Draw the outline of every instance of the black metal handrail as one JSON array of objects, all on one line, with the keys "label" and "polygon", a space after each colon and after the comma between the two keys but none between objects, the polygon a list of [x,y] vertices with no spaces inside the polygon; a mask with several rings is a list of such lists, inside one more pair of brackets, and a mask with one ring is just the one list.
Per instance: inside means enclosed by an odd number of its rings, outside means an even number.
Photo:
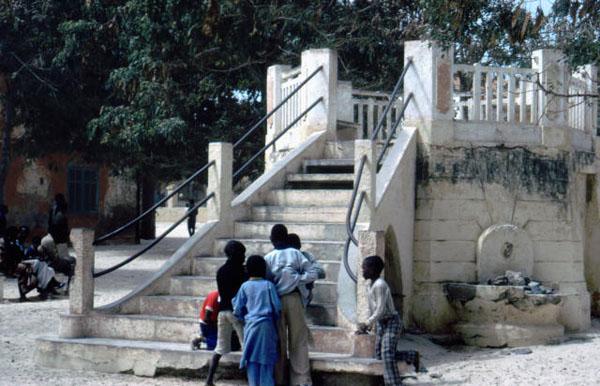
[{"label": "black metal handrail", "polygon": [[[101,242],[124,231],[152,212],[186,186],[201,173],[209,167],[215,164],[214,160],[208,163],[179,185],[169,194],[161,199],[150,208],[126,224],[107,234],[95,240],[92,244],[96,245]],[[125,265],[134,260],[153,247],[171,232],[177,226],[187,218],[193,210],[197,209],[211,198],[214,197],[214,191],[208,195],[201,202],[190,208],[182,218],[173,224],[161,235],[140,251],[118,264],[100,272],[94,273],[94,278],[107,274]],[[262,118],[239,139],[232,145],[233,150],[240,144],[263,123],[278,110],[324,67],[320,66],[307,77],[285,98],[270,112]],[[234,179],[259,156],[264,153],[268,147],[272,145],[318,103],[324,99],[320,97],[279,134],[240,168],[231,178]]]},{"label": "black metal handrail", "polygon": [[[346,240],[344,248],[344,257],[343,261],[345,270],[353,281],[357,283],[357,276],[353,273],[351,267],[349,266],[348,257],[347,259],[350,244],[352,240],[349,236]],[[364,201],[365,193],[363,190],[359,196],[358,202],[357,204],[357,208],[354,215],[351,226],[351,234],[353,234],[358,218],[363,201]]]},{"label": "black metal handrail", "polygon": [[240,144],[263,123],[277,111],[309,81],[321,70],[322,70],[323,66],[321,65],[303,81],[285,98],[270,112],[266,115],[250,129],[239,139],[233,144],[233,150]]},{"label": "black metal handrail", "polygon": [[[348,208],[346,219],[346,223],[347,239],[345,245],[343,259],[343,263],[347,273],[354,282],[357,282],[357,277],[352,271],[348,262],[348,254],[350,242],[358,247],[358,242],[353,234],[364,196],[365,191],[361,192],[359,203],[352,224],[350,220],[356,198],[358,188],[366,160],[366,156],[363,156],[356,176],[352,194]],[[399,78],[386,106],[378,123],[371,137],[371,140],[376,140],[378,134],[399,90],[403,82],[403,79],[408,69],[413,63],[411,58],[408,58],[407,62]],[[393,125],[382,150],[378,156],[375,165],[379,165],[382,160],[399,124],[403,117],[405,110],[413,95],[411,92],[404,102],[401,111]]]},{"label": "black metal handrail", "polygon": [[124,231],[146,216],[157,208],[173,196],[190,183],[201,173],[209,167],[215,163],[215,160],[209,162],[205,165],[199,169],[187,179],[175,188],[175,190],[157,202],[150,208],[126,224],[109,233],[94,240],[93,245],[96,245],[101,242]]},{"label": "black metal handrail", "polygon": [[137,252],[133,255],[119,263],[111,267],[101,271],[93,274],[93,278],[97,278],[114,271],[119,268],[129,263],[146,252],[147,251],[152,248],[164,238],[173,230],[186,219],[187,219],[192,212],[197,209],[201,206],[205,204],[208,200],[214,197],[214,192],[211,192],[201,201],[189,209],[179,220],[174,223],[164,232],[162,234],[141,250]]},{"label": "black metal handrail", "polygon": [[404,115],[406,108],[413,97],[413,93],[411,92],[403,103],[402,109],[400,113],[398,118],[392,126],[392,129],[389,136],[388,136],[382,149],[377,158],[376,165],[379,165],[383,159],[386,151],[390,144],[392,139],[394,136],[398,126],[402,119]]},{"label": "black metal handrail", "polygon": [[[407,62],[398,80],[386,106],[378,123],[371,137],[372,140],[375,140],[384,123],[386,116],[389,111],[390,110],[397,93],[398,93],[403,82],[404,77],[407,71],[412,64],[413,63],[411,58],[408,58]],[[390,135],[387,137],[391,137],[391,133]]]},{"label": "black metal handrail", "polygon": [[346,229],[348,236],[356,246],[359,243],[353,235],[353,229],[351,228],[351,224],[350,220],[352,213],[358,190],[359,185],[362,177],[362,172],[367,158],[365,154],[361,160],[358,171],[355,178],[352,194],[348,208],[346,218],[345,225],[346,223]]},{"label": "black metal handrail", "polygon": [[235,181],[242,171],[246,169],[249,165],[261,155],[280,138],[290,129],[306,114],[320,102],[324,99],[320,97],[314,102],[306,109],[301,113],[283,130],[273,139],[260,150],[245,163],[232,175],[232,179]]}]

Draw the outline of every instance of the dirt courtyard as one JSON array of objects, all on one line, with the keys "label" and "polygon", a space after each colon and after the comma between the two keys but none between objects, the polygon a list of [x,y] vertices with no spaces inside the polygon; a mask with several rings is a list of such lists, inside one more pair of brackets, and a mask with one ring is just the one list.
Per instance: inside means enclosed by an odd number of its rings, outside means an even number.
[{"label": "dirt courtyard", "polygon": [[[600,349],[600,321],[594,318],[592,329],[584,333],[567,335],[563,344],[530,347],[522,349],[482,349],[465,346],[446,348],[433,344],[422,336],[408,335],[404,338],[402,346],[416,349],[422,352],[424,364],[430,371],[404,383],[412,385],[600,385],[600,365],[597,360]],[[109,374],[92,371],[76,371],[41,368],[34,365],[33,358],[36,338],[40,336],[56,336],[58,332],[58,314],[68,312],[68,298],[60,297],[47,301],[36,301],[34,291],[30,294],[34,301],[19,304],[15,279],[4,279],[4,299],[0,304],[0,385],[159,385],[204,384],[203,380],[170,377],[142,378],[127,374]],[[124,268],[96,280],[95,305],[103,305],[118,299],[132,290],[164,262],[187,238],[186,226],[179,226],[173,235],[162,241],[157,249],[150,252]],[[96,248],[96,268],[106,268],[121,261],[141,247],[134,245],[121,246],[100,246]],[[240,381],[219,382],[218,385],[248,385]],[[158,223],[157,232],[164,230],[170,224]]]}]

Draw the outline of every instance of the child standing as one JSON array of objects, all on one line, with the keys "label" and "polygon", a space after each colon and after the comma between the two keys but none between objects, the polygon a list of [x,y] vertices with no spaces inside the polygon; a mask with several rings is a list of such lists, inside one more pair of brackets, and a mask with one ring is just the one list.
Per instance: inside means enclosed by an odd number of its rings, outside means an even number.
[{"label": "child standing", "polygon": [[413,350],[405,351],[397,351],[396,349],[399,337],[402,331],[403,322],[395,309],[390,289],[387,282],[379,276],[384,268],[384,262],[379,256],[373,255],[365,258],[362,264],[363,278],[370,281],[367,288],[369,311],[369,317],[365,323],[359,323],[357,333],[366,333],[377,324],[377,331],[375,349],[375,357],[384,362],[384,382],[386,386],[393,385],[402,385],[402,379],[397,366],[397,361],[405,361],[415,366],[415,371],[419,371],[419,353]]},{"label": "child standing", "polygon": [[187,221],[188,232],[190,236],[190,237],[195,233],[196,219],[198,213],[198,209],[196,208],[194,209],[195,205],[195,201],[192,199],[190,199],[188,205],[188,209],[189,215]]},{"label": "child standing", "polygon": [[237,319],[233,314],[232,299],[237,293],[242,283],[246,281],[247,277],[244,266],[245,253],[246,249],[243,244],[235,240],[230,240],[225,246],[224,251],[227,257],[226,263],[218,269],[216,277],[219,296],[219,307],[217,327],[218,331],[215,352],[211,361],[206,382],[206,386],[212,386],[214,375],[221,357],[231,352],[231,339],[234,328],[240,340],[243,340],[243,322]]},{"label": "child standing", "polygon": [[265,280],[266,270],[266,263],[262,256],[254,255],[248,258],[246,265],[247,271],[250,277],[248,281],[243,284],[233,300],[234,314],[237,318],[245,320],[244,335],[244,345],[240,368],[246,367],[248,379],[250,386],[269,386],[274,385],[273,372],[274,366],[278,359],[277,348],[278,337],[277,332],[277,325],[281,304],[275,286],[272,282]]}]

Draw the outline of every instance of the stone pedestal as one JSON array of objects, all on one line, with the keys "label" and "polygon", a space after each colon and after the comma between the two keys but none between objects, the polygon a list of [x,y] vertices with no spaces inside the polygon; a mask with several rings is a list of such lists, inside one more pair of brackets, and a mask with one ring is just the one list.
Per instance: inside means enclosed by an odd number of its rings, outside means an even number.
[{"label": "stone pedestal", "polygon": [[513,286],[472,285],[460,283],[448,283],[446,289],[450,302],[457,314],[460,322],[455,325],[455,330],[461,337],[466,344],[484,347],[515,347],[542,344],[546,344],[553,339],[561,337],[564,333],[564,327],[558,322],[560,311],[560,304],[564,297],[559,294],[531,294],[524,291],[523,287]]},{"label": "stone pedestal", "polygon": [[360,335],[353,335],[353,347],[352,356],[358,358],[373,358],[375,354],[375,335],[371,334],[362,334]]}]

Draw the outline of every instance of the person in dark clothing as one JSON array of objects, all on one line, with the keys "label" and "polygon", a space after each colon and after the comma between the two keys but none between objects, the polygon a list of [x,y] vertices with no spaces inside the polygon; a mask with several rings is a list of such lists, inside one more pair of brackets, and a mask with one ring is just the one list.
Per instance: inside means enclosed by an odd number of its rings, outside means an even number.
[{"label": "person in dark clothing", "polygon": [[24,254],[21,250],[19,246],[17,241],[18,229],[17,227],[12,226],[7,228],[5,234],[4,238],[5,250],[5,256],[3,260],[3,269],[4,273],[8,276],[14,276],[14,272],[18,264],[24,259]]},{"label": "person in dark clothing", "polygon": [[216,272],[217,283],[220,299],[219,303],[218,328],[218,334],[217,345],[210,366],[208,376],[206,381],[206,385],[213,385],[213,378],[221,356],[231,352],[231,336],[234,328],[241,342],[243,339],[243,322],[236,318],[233,314],[232,300],[235,296],[241,286],[248,278],[244,268],[245,253],[246,249],[243,244],[238,241],[232,240],[227,243],[224,251],[227,256],[227,262]]},{"label": "person in dark clothing", "polygon": [[1,203],[0,208],[0,237],[4,237],[5,235],[6,230],[7,226],[7,220],[6,215],[8,214],[9,210],[7,206]]},{"label": "person in dark clothing", "polygon": [[190,212],[187,220],[188,232],[191,237],[195,232],[196,218],[198,213],[198,209],[193,209],[195,205],[195,200],[191,199],[188,204],[188,211]]},{"label": "person in dark clothing", "polygon": [[60,254],[61,249],[58,245],[67,244],[69,240],[69,233],[68,220],[66,215],[68,208],[67,203],[63,194],[59,193],[55,195],[55,202],[49,214],[48,231],[52,236]]}]

